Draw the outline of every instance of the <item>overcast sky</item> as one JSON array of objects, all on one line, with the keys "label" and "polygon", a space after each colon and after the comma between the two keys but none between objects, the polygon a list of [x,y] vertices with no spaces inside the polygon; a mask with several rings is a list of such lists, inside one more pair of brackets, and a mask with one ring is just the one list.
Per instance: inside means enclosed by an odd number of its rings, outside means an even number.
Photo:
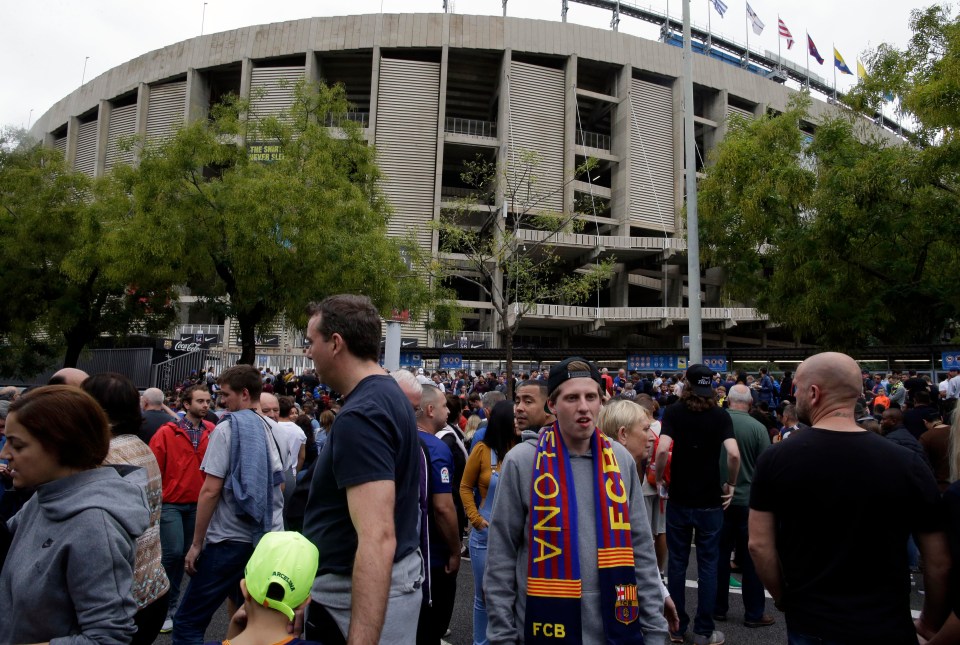
[{"label": "overcast sky", "polygon": [[[25,126],[45,112],[52,104],[79,86],[84,73],[87,81],[122,63],[147,52],[199,35],[222,31],[246,26],[301,18],[366,13],[443,12],[443,0],[270,0],[167,0],[160,2],[133,0],[0,0],[0,125]],[[751,49],[777,51],[777,15],[783,19],[797,41],[788,53],[784,42],[781,52],[801,67],[806,64],[805,31],[809,31],[826,63],[821,67],[811,60],[812,70],[832,82],[832,42],[855,73],[857,54],[886,41],[903,47],[909,38],[908,20],[911,9],[932,5],[932,0],[751,0],[751,6],[765,24],[761,37],[750,33]],[[742,43],[746,40],[745,0],[723,0],[729,7],[723,19],[711,8],[712,31]],[[509,15],[560,21],[561,0],[511,0],[507,6]],[[568,21],[609,30],[610,13],[570,1]],[[450,0],[455,13],[501,15],[501,0]],[[633,0],[635,4],[681,19],[681,0]],[[649,38],[657,38],[656,28],[641,21],[623,17],[619,31]],[[709,0],[693,0],[691,10],[694,24],[707,27]],[[850,77],[839,78],[841,91],[853,83]]]}]

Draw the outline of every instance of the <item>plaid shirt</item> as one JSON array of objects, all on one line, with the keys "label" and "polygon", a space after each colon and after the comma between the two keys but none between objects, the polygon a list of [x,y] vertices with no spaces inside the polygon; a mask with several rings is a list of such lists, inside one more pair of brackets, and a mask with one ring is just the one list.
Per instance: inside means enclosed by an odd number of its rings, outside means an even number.
[{"label": "plaid shirt", "polygon": [[188,421],[186,415],[177,422],[179,427],[184,430],[191,441],[195,450],[198,450],[199,443],[203,430],[203,423],[201,419],[199,427],[195,427]]}]

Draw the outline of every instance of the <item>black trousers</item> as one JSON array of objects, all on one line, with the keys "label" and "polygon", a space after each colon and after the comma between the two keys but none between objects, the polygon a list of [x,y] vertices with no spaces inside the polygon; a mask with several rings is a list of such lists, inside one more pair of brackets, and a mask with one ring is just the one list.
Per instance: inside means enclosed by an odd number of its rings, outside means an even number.
[{"label": "black trousers", "polygon": [[420,611],[417,633],[417,645],[439,645],[440,641],[448,628],[452,616],[457,588],[457,573],[447,574],[444,567],[432,568],[430,582],[431,587],[432,605],[424,598]]}]

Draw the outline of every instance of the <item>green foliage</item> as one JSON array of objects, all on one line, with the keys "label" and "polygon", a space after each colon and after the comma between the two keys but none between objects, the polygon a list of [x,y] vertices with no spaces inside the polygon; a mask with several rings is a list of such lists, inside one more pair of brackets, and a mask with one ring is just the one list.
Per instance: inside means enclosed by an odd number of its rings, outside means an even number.
[{"label": "green foliage", "polygon": [[84,346],[103,334],[125,335],[132,332],[150,332],[167,327],[173,315],[168,292],[154,283],[148,270],[126,271],[102,243],[106,232],[123,213],[123,200],[117,201],[106,185],[92,182],[84,175],[66,170],[60,152],[25,141],[20,133],[7,130],[0,138],[0,276],[0,301],[5,302],[5,315],[0,318],[0,374],[10,377],[30,377],[48,367],[66,350],[65,365],[75,365]]},{"label": "green foliage", "polygon": [[959,254],[960,232],[956,226],[960,212],[954,193],[942,189],[943,177],[931,173],[924,150],[862,135],[857,116],[841,115],[820,124],[811,143],[805,144],[798,124],[807,118],[805,100],[800,100],[782,115],[765,117],[734,127],[718,148],[715,158],[699,188],[701,227],[705,261],[725,268],[727,290],[733,298],[753,305],[802,339],[843,350],[876,341],[893,344],[938,342],[948,321],[960,312]]},{"label": "green foliage", "polygon": [[[386,316],[394,309],[407,309],[417,317],[438,297],[424,280],[409,269],[400,254],[403,241],[386,237],[389,208],[376,183],[379,176],[374,149],[365,143],[360,126],[344,119],[337,132],[325,126],[328,115],[341,116],[349,109],[343,88],[301,83],[296,86],[294,104],[288,114],[259,118],[245,101],[231,100],[214,110],[211,120],[190,123],[165,142],[146,142],[141,150],[139,167],[119,169],[114,179],[131,195],[129,216],[113,233],[114,248],[136,264],[162,267],[172,281],[185,285],[210,306],[237,319],[241,334],[242,362],[253,362],[255,329],[268,324],[282,314],[292,323],[304,325],[303,305],[336,292],[366,293]],[[268,162],[254,161],[238,143],[242,139],[248,143],[261,142],[277,147],[280,157]]]}]

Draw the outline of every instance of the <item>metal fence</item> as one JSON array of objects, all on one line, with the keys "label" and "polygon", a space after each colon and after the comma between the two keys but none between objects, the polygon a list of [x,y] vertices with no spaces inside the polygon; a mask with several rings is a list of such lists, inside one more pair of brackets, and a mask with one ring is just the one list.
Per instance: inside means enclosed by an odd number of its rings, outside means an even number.
[{"label": "metal fence", "polygon": [[[144,389],[152,386],[151,374],[152,348],[122,348],[120,349],[95,349],[84,352],[78,361],[77,368],[91,374],[114,372],[122,374],[131,379],[138,389]],[[21,386],[45,385],[63,363],[62,359],[56,364],[59,365],[27,379],[9,379],[6,384]]]},{"label": "metal fence", "polygon": [[150,387],[156,387],[164,391],[172,390],[177,384],[181,383],[194,371],[206,368],[209,350],[200,350],[195,352],[190,352],[174,358],[150,366]]},{"label": "metal fence", "polygon": [[[305,368],[314,368],[313,361],[302,352],[289,352],[291,353],[272,354],[258,353],[254,365],[259,369],[269,368],[275,373],[292,367],[295,374],[301,374]],[[220,373],[225,369],[237,364],[240,357],[240,352],[230,352],[219,350],[210,350],[207,361],[210,366],[214,367],[215,373]]]},{"label": "metal fence", "polygon": [[603,150],[611,150],[611,136],[593,132],[578,130],[576,134],[576,144],[586,147]]},{"label": "metal fence", "polygon": [[453,117],[446,117],[445,122],[445,131],[447,132],[469,136],[479,137],[496,138],[497,134],[497,122]]},{"label": "metal fence", "polygon": [[369,127],[369,113],[357,111],[349,111],[342,114],[328,114],[326,118],[326,123],[327,127],[341,127],[344,122],[350,121],[358,123],[364,128]]}]

